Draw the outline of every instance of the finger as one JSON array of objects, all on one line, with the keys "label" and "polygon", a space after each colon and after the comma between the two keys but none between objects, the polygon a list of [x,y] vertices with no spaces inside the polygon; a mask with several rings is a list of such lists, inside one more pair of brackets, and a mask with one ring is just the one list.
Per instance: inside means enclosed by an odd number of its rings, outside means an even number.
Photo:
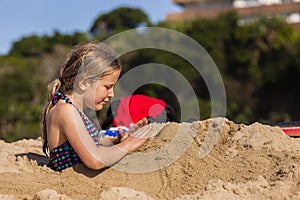
[{"label": "finger", "polygon": [[148,124],[146,123],[148,123],[146,118],[142,118],[142,119],[137,122],[137,123],[130,127],[129,131],[128,131],[130,134],[136,131],[140,128],[146,125]]},{"label": "finger", "polygon": [[145,118],[143,118],[136,123],[136,124],[140,126],[143,126],[147,124],[147,119]]},{"label": "finger", "polygon": [[150,138],[151,136],[151,134],[152,126],[144,126],[146,127],[142,127],[144,128],[140,130],[139,135],[140,138]]},{"label": "finger", "polygon": [[120,128],[118,128],[119,136],[118,134],[118,139],[121,140],[125,135],[124,131]]},{"label": "finger", "polygon": [[147,125],[148,123],[148,121],[146,117],[142,119],[143,123],[143,125]]},{"label": "finger", "polygon": [[151,136],[151,132],[150,132],[152,129],[152,125],[147,125],[149,126],[145,126],[141,128],[136,130],[136,131],[131,134],[133,136],[139,138],[149,138]]},{"label": "finger", "polygon": [[124,133],[124,135],[121,140],[122,141],[128,137],[130,135],[127,133],[128,132]]}]

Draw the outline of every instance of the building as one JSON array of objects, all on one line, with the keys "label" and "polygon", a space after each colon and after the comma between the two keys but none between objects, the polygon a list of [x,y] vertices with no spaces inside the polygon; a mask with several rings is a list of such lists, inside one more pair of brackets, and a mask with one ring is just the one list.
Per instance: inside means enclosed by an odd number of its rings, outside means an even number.
[{"label": "building", "polygon": [[183,8],[183,11],[180,13],[171,13],[167,16],[167,20],[171,21],[174,20],[186,20],[198,17],[199,18],[206,18],[210,19],[215,18],[219,15],[231,11],[236,11],[240,19],[241,23],[245,23],[252,20],[257,17],[268,14],[277,15],[284,17],[288,23],[293,24],[300,31],[300,0],[173,0],[173,2],[177,4]]}]

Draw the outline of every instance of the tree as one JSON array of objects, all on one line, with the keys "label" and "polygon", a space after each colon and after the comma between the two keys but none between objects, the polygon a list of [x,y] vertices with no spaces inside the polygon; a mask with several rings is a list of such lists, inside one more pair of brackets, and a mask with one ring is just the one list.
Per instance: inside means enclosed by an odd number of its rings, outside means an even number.
[{"label": "tree", "polygon": [[57,44],[61,44],[70,47],[80,42],[82,42],[88,40],[87,36],[88,35],[84,33],[80,33],[76,32],[70,35],[64,35],[58,32],[59,31],[54,31],[54,33],[52,36],[46,35],[41,36],[33,35],[21,38],[20,40],[13,43],[13,46],[9,53],[10,56],[17,56],[32,57],[41,56],[45,54],[46,53],[52,53],[53,49]]},{"label": "tree", "polygon": [[97,18],[90,29],[90,34],[95,37],[103,37],[130,29],[136,28],[141,26],[142,25],[150,26],[152,24],[151,23],[147,15],[141,10],[136,8],[120,7],[108,13],[102,15]]}]

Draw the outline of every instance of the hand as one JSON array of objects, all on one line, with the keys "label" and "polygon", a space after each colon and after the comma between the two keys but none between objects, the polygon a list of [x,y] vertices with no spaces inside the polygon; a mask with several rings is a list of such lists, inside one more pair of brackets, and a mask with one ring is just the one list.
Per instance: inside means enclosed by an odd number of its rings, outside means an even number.
[{"label": "hand", "polygon": [[110,146],[111,146],[120,142],[119,138],[117,137],[115,137],[105,136],[101,138],[101,143],[102,145],[107,147]]},{"label": "hand", "polygon": [[124,132],[122,128],[118,128],[118,133],[119,131],[118,137],[118,141],[121,141],[127,138],[129,134],[127,133],[129,132]]},{"label": "hand", "polygon": [[147,126],[148,122],[146,118],[143,118],[143,119],[139,121],[132,127],[129,130],[124,136],[122,139],[121,143],[126,143],[126,150],[129,152],[133,152],[140,148],[150,137],[151,136],[152,124],[148,125]]},{"label": "hand", "polygon": [[134,132],[138,129],[148,124],[148,122],[147,118],[144,118],[140,120],[135,124],[131,127],[130,128],[128,132],[129,135]]}]

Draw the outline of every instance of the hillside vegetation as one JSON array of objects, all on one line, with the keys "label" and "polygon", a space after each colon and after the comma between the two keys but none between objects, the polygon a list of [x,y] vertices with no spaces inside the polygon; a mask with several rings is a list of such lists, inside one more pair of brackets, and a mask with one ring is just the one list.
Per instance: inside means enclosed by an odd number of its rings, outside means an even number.
[{"label": "hillside vegetation", "polygon": [[[72,46],[82,41],[95,40],[101,41],[115,34],[128,29],[143,26],[153,26],[169,28],[184,33],[198,42],[209,53],[216,64],[221,74],[226,88],[227,100],[227,118],[237,123],[268,122],[299,120],[300,106],[299,107],[300,89],[299,79],[300,71],[300,34],[278,17],[262,17],[250,24],[239,26],[236,13],[229,13],[212,20],[196,19],[186,22],[160,22],[153,25],[146,14],[139,9],[127,8],[119,8],[98,17],[87,32],[77,32],[66,36],[56,31],[51,35],[38,36],[34,35],[22,38],[14,43],[8,54],[0,56],[0,138],[10,142],[22,138],[32,138],[40,135],[39,128],[40,118],[47,92],[47,84],[57,76],[60,68]],[[196,92],[201,110],[201,119],[206,119],[210,117],[210,97],[204,81],[195,71],[191,65],[181,58],[168,52],[152,49],[147,49],[130,53],[121,57],[125,66],[124,73],[137,65],[149,63],[159,63],[173,67],[186,77]],[[179,109],[174,96],[167,88],[155,85],[141,87],[138,92],[161,98],[170,103],[175,109]],[[99,115],[100,122],[104,114]]]}]

